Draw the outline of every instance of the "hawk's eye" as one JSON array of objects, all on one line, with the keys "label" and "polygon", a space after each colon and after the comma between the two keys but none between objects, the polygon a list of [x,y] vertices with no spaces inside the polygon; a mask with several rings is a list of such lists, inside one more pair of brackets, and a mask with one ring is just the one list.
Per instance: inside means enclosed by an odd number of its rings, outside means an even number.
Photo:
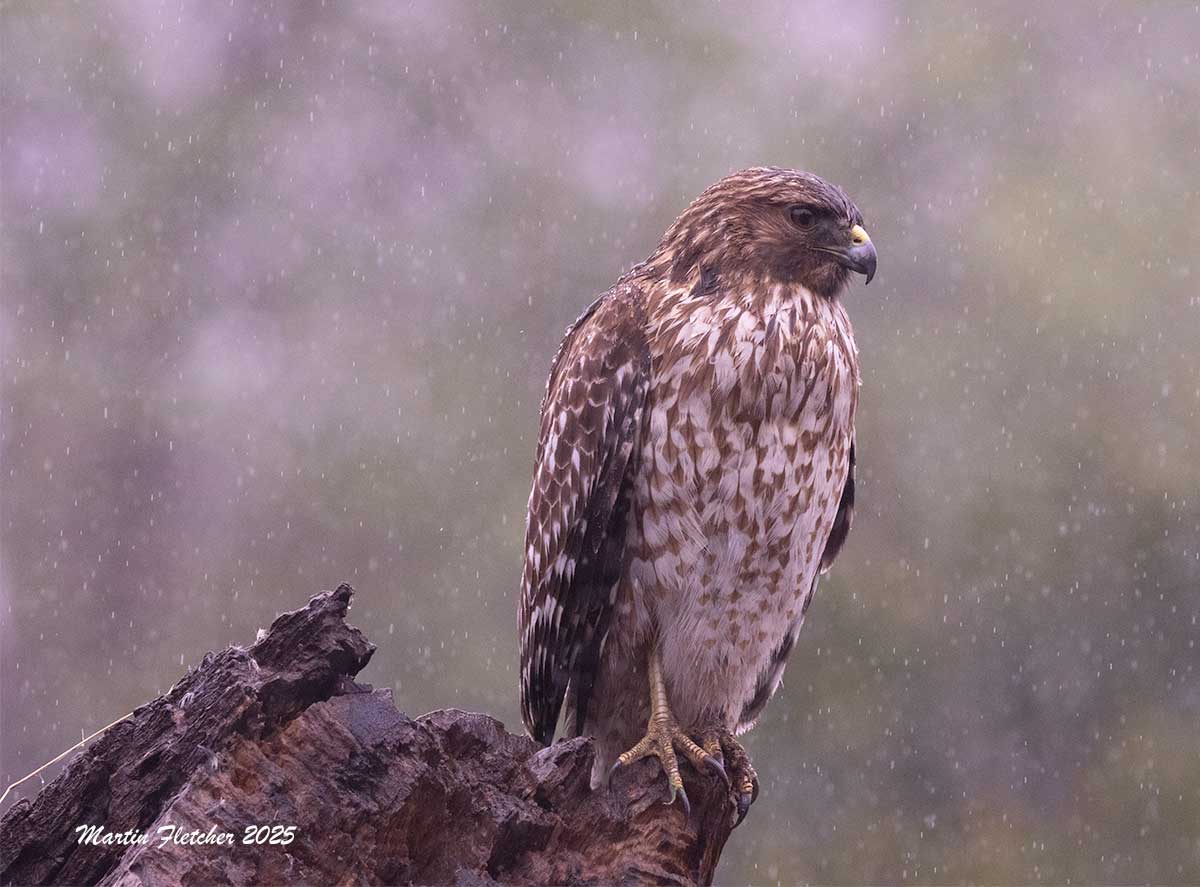
[{"label": "hawk's eye", "polygon": [[799,227],[806,229],[812,227],[816,220],[816,215],[810,208],[803,206],[793,206],[790,210],[790,217],[792,222]]}]

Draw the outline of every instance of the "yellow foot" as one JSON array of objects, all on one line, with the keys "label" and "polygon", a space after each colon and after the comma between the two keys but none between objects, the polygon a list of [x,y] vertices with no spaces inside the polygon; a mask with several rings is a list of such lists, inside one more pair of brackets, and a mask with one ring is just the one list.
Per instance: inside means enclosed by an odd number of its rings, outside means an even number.
[{"label": "yellow foot", "polygon": [[680,774],[676,748],[680,750],[698,772],[702,773],[707,770],[719,776],[728,787],[730,781],[720,760],[695,742],[668,716],[660,715],[651,717],[646,734],[637,744],[619,756],[609,772],[609,778],[620,768],[648,756],[657,757],[667,777],[669,788],[669,796],[665,803],[671,805],[679,797],[686,815],[690,815],[690,805]]},{"label": "yellow foot", "polygon": [[743,821],[751,805],[757,798],[759,791],[759,785],[756,772],[745,749],[729,730],[721,728],[706,730],[702,736],[703,749],[712,759],[720,761],[727,775],[726,780],[731,786],[736,796],[737,817],[734,823],[735,828]]},{"label": "yellow foot", "polygon": [[758,776],[742,743],[738,742],[731,732],[719,726],[719,729],[707,730],[703,732],[703,751],[715,760],[720,762],[726,773],[726,783],[731,785],[737,805],[737,819],[733,823],[734,828],[740,826],[750,810],[750,805],[758,800]]}]

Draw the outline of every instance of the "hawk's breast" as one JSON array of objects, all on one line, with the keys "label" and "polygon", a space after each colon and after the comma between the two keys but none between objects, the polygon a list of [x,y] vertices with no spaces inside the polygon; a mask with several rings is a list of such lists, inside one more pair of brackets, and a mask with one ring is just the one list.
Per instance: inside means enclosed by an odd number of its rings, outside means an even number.
[{"label": "hawk's breast", "polygon": [[721,699],[731,711],[741,712],[755,693],[756,678],[797,626],[845,485],[857,389],[857,365],[851,329],[840,304],[777,286],[766,299],[738,301],[685,296],[665,301],[652,323],[651,350],[653,373],[631,531],[633,602],[645,601],[664,651],[663,662],[680,663],[675,700]]}]

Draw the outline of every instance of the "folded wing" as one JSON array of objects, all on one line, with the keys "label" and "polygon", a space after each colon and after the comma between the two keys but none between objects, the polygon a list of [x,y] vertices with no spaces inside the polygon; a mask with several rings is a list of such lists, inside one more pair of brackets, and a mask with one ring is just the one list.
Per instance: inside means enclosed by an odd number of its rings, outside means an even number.
[{"label": "folded wing", "polygon": [[625,541],[633,474],[637,459],[651,367],[638,291],[622,285],[598,299],[568,331],[554,361],[543,402],[533,484],[529,501],[519,617],[522,717],[531,736],[544,744],[552,739],[567,690],[571,686],[576,730],[582,729],[620,578],[626,562]]}]

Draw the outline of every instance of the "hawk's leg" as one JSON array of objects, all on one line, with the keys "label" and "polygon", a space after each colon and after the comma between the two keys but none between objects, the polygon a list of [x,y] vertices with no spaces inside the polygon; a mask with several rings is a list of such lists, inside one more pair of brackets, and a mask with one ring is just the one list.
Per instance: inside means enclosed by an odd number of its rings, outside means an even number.
[{"label": "hawk's leg", "polygon": [[712,757],[723,762],[732,782],[732,787],[736,795],[737,817],[734,827],[741,823],[759,792],[759,785],[756,772],[745,749],[729,730],[722,728],[714,728],[705,731],[702,738],[703,748]]},{"label": "hawk's leg", "polygon": [[676,746],[700,773],[706,768],[716,773],[728,784],[729,780],[721,761],[690,738],[680,727],[669,709],[659,653],[656,649],[651,652],[649,663],[649,678],[651,711],[646,734],[637,744],[619,756],[609,772],[610,777],[618,768],[652,755],[658,758],[667,777],[669,788],[668,804],[673,804],[677,796],[681,798],[685,813],[690,813],[690,806],[680,773],[676,753]]}]

